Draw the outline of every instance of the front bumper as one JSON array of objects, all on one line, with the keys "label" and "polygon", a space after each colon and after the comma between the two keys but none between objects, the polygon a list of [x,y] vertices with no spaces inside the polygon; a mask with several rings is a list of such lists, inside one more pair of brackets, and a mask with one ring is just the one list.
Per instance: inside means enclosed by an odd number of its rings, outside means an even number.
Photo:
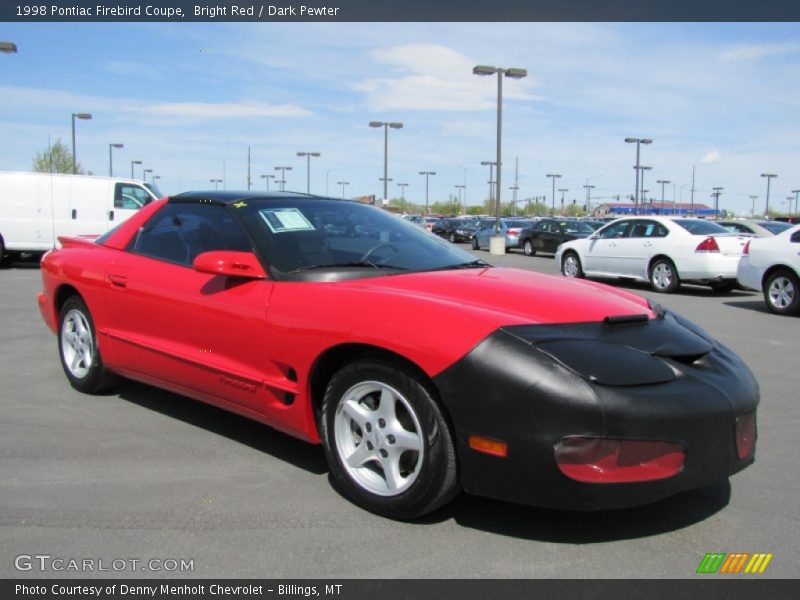
[{"label": "front bumper", "polygon": [[[651,336],[655,352],[674,353],[675,357],[655,357],[673,372],[674,379],[653,384],[607,385],[590,380],[543,351],[513,328],[498,329],[458,362],[434,378],[454,424],[461,483],[469,493],[543,507],[582,510],[619,508],[650,503],[682,491],[704,487],[734,474],[754,462],[754,452],[740,460],[736,448],[736,418],[755,409],[759,398],[758,386],[746,366],[734,354],[716,342],[708,353],[694,361],[669,346],[669,341],[657,341],[663,332]],[[562,473],[555,462],[554,447],[563,438],[576,435],[645,440],[663,440],[681,443],[686,450],[684,466],[678,474],[667,479],[636,483],[593,484],[574,481]],[[473,434],[507,442],[508,451],[506,459],[481,453],[469,448],[468,440]],[[546,336],[573,340],[582,324],[548,328]]]}]

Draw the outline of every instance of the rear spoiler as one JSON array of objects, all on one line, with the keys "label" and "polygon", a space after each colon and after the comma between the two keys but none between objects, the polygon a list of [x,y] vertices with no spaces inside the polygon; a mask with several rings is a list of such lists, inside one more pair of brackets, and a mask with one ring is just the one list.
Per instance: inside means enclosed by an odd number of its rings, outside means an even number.
[{"label": "rear spoiler", "polygon": [[84,234],[86,235],[70,236],[65,235],[61,236],[58,236],[58,242],[61,248],[95,246],[95,240],[100,236],[96,234]]}]

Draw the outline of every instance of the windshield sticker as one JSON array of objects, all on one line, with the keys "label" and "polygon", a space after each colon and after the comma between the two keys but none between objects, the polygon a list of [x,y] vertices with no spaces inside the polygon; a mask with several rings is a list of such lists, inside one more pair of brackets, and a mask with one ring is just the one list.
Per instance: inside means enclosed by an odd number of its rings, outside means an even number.
[{"label": "windshield sticker", "polygon": [[309,222],[299,209],[293,208],[281,208],[277,209],[261,209],[260,214],[273,234],[294,231],[311,231],[315,230],[314,226]]}]

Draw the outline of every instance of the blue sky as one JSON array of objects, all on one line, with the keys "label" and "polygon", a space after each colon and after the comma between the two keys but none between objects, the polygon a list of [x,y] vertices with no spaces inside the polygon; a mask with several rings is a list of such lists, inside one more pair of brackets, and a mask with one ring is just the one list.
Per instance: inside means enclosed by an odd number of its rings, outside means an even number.
[{"label": "blue sky", "polygon": [[[405,128],[389,132],[390,196],[399,196],[398,182],[409,183],[405,196],[424,203],[424,169],[438,172],[430,181],[430,201],[445,199],[466,179],[468,204],[477,204],[487,196],[488,169],[479,162],[495,158],[496,79],[472,76],[475,63],[529,69],[526,80],[504,80],[503,196],[510,199],[515,156],[519,158],[519,197],[550,196],[549,171],[563,174],[556,187],[569,188],[565,198],[583,202],[587,180],[594,186],[593,201],[633,193],[635,149],[624,137],[651,137],[655,143],[642,149],[642,164],[652,166],[644,184],[660,199],[659,178],[674,182],[676,199],[688,201],[693,164],[697,172],[695,201],[710,203],[712,187],[722,186],[721,207],[748,212],[753,194],[762,210],[767,186],[760,173],[775,172],[769,204],[777,208],[800,183],[800,24],[385,23],[27,24],[5,23],[0,26],[0,40],[16,42],[20,52],[0,55],[0,170],[30,170],[33,155],[58,138],[69,144],[71,112],[91,112],[94,119],[77,123],[77,160],[96,174],[108,174],[108,143],[124,143],[114,154],[115,174],[130,176],[130,160],[139,160],[161,178],[158,185],[167,193],[214,187],[208,180],[224,177],[227,189],[246,189],[247,147],[251,147],[253,188],[265,188],[261,174],[276,174],[274,166],[288,165],[287,189],[306,191],[306,161],[296,156],[297,151],[321,152],[311,167],[311,193],[342,195],[338,181],[350,181],[346,195],[382,194],[383,131],[367,127],[370,120],[403,121]],[[672,200],[673,186],[668,184],[665,198]]]}]

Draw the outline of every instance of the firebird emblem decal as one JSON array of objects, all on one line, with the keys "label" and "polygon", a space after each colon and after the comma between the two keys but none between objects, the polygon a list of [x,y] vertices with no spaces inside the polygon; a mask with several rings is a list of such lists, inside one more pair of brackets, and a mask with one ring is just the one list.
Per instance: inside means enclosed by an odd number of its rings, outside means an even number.
[{"label": "firebird emblem decal", "polygon": [[247,206],[246,202],[242,201],[239,201],[231,205],[235,208],[242,208]]}]

